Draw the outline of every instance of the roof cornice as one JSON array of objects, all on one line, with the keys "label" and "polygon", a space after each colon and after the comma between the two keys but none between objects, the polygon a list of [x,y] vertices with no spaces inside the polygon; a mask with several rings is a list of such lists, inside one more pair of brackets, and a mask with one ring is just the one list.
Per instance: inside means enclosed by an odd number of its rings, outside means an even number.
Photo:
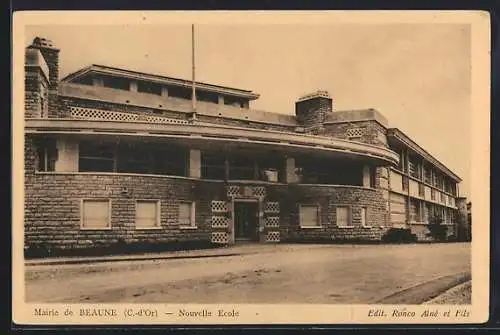
[{"label": "roof cornice", "polygon": [[[188,88],[192,87],[192,81],[188,80],[140,72],[100,65],[94,64],[81,69],[68,75],[61,80],[63,82],[72,82],[76,79],[83,77],[92,73],[104,74],[114,76],[125,78],[148,81],[168,85]],[[196,82],[196,87],[201,90],[249,99],[250,100],[254,100],[260,97],[260,95],[249,90],[240,89],[216,85],[200,82]]]}]

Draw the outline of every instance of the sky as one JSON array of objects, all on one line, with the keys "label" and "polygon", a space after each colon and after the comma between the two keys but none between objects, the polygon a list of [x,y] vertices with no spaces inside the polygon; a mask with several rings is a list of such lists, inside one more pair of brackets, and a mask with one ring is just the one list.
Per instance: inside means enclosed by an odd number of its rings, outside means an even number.
[{"label": "sky", "polygon": [[[460,195],[470,197],[471,124],[471,41],[469,25],[448,23],[374,24],[329,24],[239,24],[235,25],[211,24],[195,25],[196,79],[208,83],[251,90],[260,94],[260,98],[250,104],[252,108],[287,114],[294,114],[294,103],[300,96],[319,89],[328,91],[332,97],[335,110],[375,108],[388,119],[390,127],[398,128],[461,177]],[[99,64],[187,79],[191,79],[191,24],[111,25],[74,25],[28,25],[25,36],[25,46],[29,45],[35,36],[50,38],[60,50],[60,78],[90,64]]]}]

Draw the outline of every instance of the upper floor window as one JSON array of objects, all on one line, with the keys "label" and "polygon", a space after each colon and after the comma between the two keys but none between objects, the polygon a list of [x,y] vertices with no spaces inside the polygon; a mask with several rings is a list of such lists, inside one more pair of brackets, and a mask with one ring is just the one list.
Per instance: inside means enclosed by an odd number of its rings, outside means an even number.
[{"label": "upper floor window", "polygon": [[127,90],[127,92],[130,88],[130,81],[124,78],[114,77],[110,76],[106,76],[102,78],[103,87],[104,86],[105,87],[123,90]]},{"label": "upper floor window", "polygon": [[115,162],[115,153],[113,145],[109,144],[96,142],[86,141],[81,141],[79,145],[79,172],[114,172]]},{"label": "upper floor window", "polygon": [[57,150],[56,139],[43,139],[38,141],[36,145],[37,155],[37,171],[42,171],[46,172],[51,171],[55,171],[55,163],[57,159],[58,152]]},{"label": "upper floor window", "polygon": [[426,183],[430,184],[431,182],[431,170],[427,168],[425,168],[424,171],[424,179],[425,183]]},{"label": "upper floor window", "polygon": [[162,93],[162,86],[159,84],[150,82],[142,81],[138,81],[137,84],[137,91],[143,93],[153,94],[156,95],[161,95]]},{"label": "upper floor window", "polygon": [[222,180],[226,179],[226,158],[225,154],[223,154],[216,152],[211,153],[209,152],[201,152],[201,178],[208,179],[213,179]]}]

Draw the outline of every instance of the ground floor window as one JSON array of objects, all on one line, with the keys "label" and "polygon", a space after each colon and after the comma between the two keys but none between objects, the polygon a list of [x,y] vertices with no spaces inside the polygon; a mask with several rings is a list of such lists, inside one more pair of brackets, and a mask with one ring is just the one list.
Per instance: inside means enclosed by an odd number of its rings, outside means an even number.
[{"label": "ground floor window", "polygon": [[420,222],[422,219],[421,212],[421,204],[419,200],[415,199],[410,199],[410,222]]},{"label": "ground floor window", "polygon": [[136,228],[155,228],[160,227],[160,202],[155,200],[138,200],[136,203],[136,217],[135,221],[136,225]]},{"label": "ground floor window", "polygon": [[366,207],[362,207],[361,210],[360,214],[361,216],[361,223],[362,227],[368,227],[372,226],[368,223],[368,219],[367,212],[368,212]]},{"label": "ground floor window", "polygon": [[336,208],[336,218],[337,226],[342,227],[350,227],[352,226],[352,222],[350,216],[350,211],[349,207],[345,206],[341,206]]},{"label": "ground floor window", "polygon": [[86,200],[88,199],[82,201],[81,220],[81,229],[105,229],[111,227],[111,208],[109,200]]},{"label": "ground floor window", "polygon": [[299,214],[300,226],[303,227],[316,227],[320,226],[319,214],[319,210],[320,210],[318,205],[299,205]]},{"label": "ground floor window", "polygon": [[196,227],[195,216],[195,203],[193,202],[181,202],[179,205],[179,223],[181,228],[192,228]]}]

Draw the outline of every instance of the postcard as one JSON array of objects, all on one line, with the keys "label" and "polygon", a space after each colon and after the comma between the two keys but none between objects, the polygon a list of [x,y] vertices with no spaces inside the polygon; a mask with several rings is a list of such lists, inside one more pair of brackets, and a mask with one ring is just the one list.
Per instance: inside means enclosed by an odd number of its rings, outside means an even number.
[{"label": "postcard", "polygon": [[13,322],[20,325],[119,325],[338,324],[466,324],[487,322],[489,311],[489,210],[490,20],[487,11],[204,11],[29,11],[13,13],[13,244]]}]

